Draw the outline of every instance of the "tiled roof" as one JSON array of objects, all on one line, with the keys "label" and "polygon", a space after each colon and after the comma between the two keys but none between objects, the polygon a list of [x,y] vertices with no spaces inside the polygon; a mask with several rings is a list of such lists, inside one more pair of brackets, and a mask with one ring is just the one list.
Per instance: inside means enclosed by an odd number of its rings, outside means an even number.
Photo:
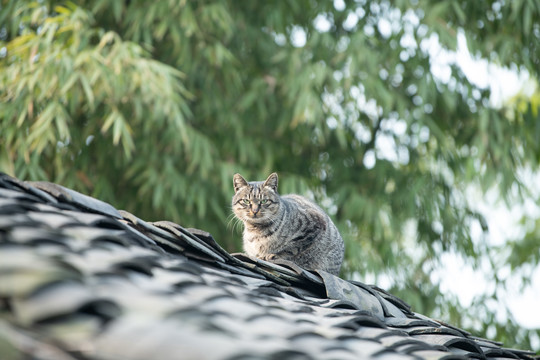
[{"label": "tiled roof", "polygon": [[3,359],[236,359],[528,359],[535,355],[531,352],[504,348],[502,344],[478,338],[462,330],[415,313],[401,300],[375,287],[339,278],[325,272],[307,272],[291,263],[274,264],[240,255],[230,255],[219,246],[210,234],[168,222],[149,223],[98,200],[51,183],[25,182],[0,174],[0,353]]}]

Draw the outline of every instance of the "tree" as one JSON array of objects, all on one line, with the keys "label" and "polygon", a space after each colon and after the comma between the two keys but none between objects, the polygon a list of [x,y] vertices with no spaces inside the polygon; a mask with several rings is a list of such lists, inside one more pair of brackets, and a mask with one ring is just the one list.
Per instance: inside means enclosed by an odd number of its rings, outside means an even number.
[{"label": "tree", "polygon": [[[480,298],[468,311],[442,293],[429,274],[440,266],[441,255],[452,251],[477,266],[495,251],[470,236],[471,225],[488,232],[483,216],[467,198],[467,188],[476,187],[485,192],[495,187],[504,200],[517,204],[527,196],[527,189],[517,174],[521,168],[538,169],[540,152],[538,110],[529,117],[512,116],[507,108],[490,105],[490,90],[473,84],[455,62],[443,64],[443,76],[435,71],[429,43],[454,51],[458,35],[463,32],[472,55],[539,78],[540,26],[534,21],[540,14],[540,3],[528,0],[500,1],[311,1],[271,2],[199,1],[157,2],[92,0],[79,2],[3,0],[0,9],[0,116],[1,170],[25,179],[54,181],[127,209],[145,220],[170,219],[183,225],[208,229],[229,251],[240,250],[240,234],[229,214],[233,172],[240,172],[249,179],[264,179],[272,170],[281,173],[280,191],[307,194],[323,205],[339,226],[347,244],[345,277],[390,278],[391,290],[412,304],[414,309],[481,332],[489,330],[507,344],[528,347],[533,336],[519,328],[512,319],[499,324]],[[537,250],[529,237],[515,245],[524,247],[524,254]],[[498,300],[496,291],[485,296]]]}]

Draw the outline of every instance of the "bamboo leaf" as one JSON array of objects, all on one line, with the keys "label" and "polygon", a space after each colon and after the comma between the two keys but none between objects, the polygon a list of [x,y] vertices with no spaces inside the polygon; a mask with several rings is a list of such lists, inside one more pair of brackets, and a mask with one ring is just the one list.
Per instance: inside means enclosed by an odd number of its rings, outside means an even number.
[{"label": "bamboo leaf", "polygon": [[79,74],[78,78],[79,82],[81,85],[85,94],[87,100],[87,104],[89,107],[91,111],[93,111],[95,106],[94,102],[95,100],[93,91],[88,80],[85,75],[81,74]]},{"label": "bamboo leaf", "polygon": [[[480,241],[471,237],[471,224],[479,222],[469,191],[475,188],[482,200],[495,194],[513,206],[536,201],[535,192],[519,175],[528,166],[533,174],[540,169],[538,91],[533,85],[540,76],[535,19],[540,18],[539,8],[533,0],[488,2],[459,0],[431,2],[391,1],[344,2],[340,11],[331,2],[299,0],[292,5],[274,1],[259,7],[242,2],[130,2],[97,0],[92,2],[30,2],[9,0],[0,7],[3,43],[0,47],[0,127],[1,165],[18,175],[73,184],[77,189],[123,207],[145,219],[169,219],[213,232],[233,252],[241,249],[240,233],[225,231],[232,193],[231,176],[239,171],[252,180],[261,180],[274,170],[280,173],[280,193],[293,192],[315,197],[339,225],[347,244],[345,277],[371,276],[375,281],[385,276],[391,287],[426,314],[435,311],[453,324],[455,320],[494,327],[499,339],[512,334],[512,343],[525,344],[527,336],[502,329],[515,329],[511,322],[500,324],[482,304],[465,309],[441,294],[431,274],[441,270],[442,259],[452,252],[474,264],[494,262],[492,273],[499,274],[498,265],[509,263],[518,271],[526,261],[537,267],[538,258],[522,256],[534,252],[535,220],[528,221],[527,239],[515,239],[516,257],[482,246],[489,234],[482,228]],[[532,85],[515,98],[505,99],[495,108],[491,95],[496,90],[478,85],[453,51],[462,32],[477,66],[502,67],[520,79],[529,76]],[[292,29],[304,29],[306,38],[303,48],[294,47],[291,40]],[[497,81],[498,71],[489,70],[489,84],[500,83],[512,89],[507,79]],[[323,31],[313,18],[329,19],[331,26]],[[497,276],[496,294],[503,294],[504,278]]]}]

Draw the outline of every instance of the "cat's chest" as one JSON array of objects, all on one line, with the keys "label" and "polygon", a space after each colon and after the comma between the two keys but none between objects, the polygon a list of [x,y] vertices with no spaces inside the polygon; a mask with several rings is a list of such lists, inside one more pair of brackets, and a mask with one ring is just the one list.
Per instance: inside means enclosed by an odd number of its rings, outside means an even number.
[{"label": "cat's chest", "polygon": [[259,257],[263,256],[267,254],[274,253],[280,249],[283,245],[282,239],[280,239],[279,234],[275,233],[268,236],[263,236],[260,232],[252,231],[245,229],[243,236],[244,249],[248,254]]}]

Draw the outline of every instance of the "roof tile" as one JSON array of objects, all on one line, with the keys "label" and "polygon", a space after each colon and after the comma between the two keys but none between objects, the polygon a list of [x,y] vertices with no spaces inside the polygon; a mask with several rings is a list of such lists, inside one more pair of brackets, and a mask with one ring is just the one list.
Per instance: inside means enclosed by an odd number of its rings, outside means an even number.
[{"label": "roof tile", "polygon": [[16,358],[97,360],[102,359],[282,359],[466,359],[531,359],[531,352],[501,348],[501,344],[475,337],[460,329],[412,312],[406,303],[377,287],[342,279],[321,271],[309,272],[285,260],[273,263],[237,254],[233,256],[221,248],[211,235],[201,230],[184,228],[171,222],[146,222],[127,212],[114,209],[111,205],[54,184],[44,183],[25,183],[0,173],[0,351],[9,351]]}]

